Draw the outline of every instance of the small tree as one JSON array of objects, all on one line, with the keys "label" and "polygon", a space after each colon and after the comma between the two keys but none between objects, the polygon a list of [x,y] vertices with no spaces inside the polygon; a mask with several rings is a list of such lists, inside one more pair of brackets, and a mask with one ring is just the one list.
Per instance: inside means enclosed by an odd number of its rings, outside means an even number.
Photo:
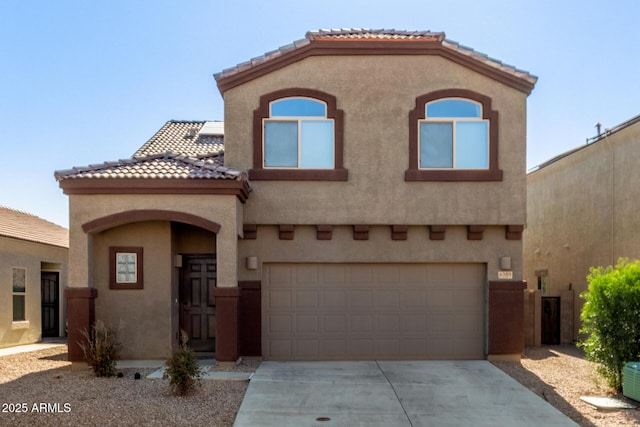
[{"label": "small tree", "polygon": [[172,355],[170,359],[166,361],[166,369],[163,378],[170,380],[170,386],[176,395],[185,395],[194,390],[199,385],[199,381],[202,375],[200,369],[198,361],[192,349],[187,346],[188,336],[186,332],[181,329],[181,345]]},{"label": "small tree", "polygon": [[584,348],[586,359],[598,363],[597,371],[606,379],[609,386],[619,392],[622,387],[622,374],[624,366],[629,361],[640,360],[640,262],[621,258],[616,266],[592,268],[587,278],[589,283],[588,290],[580,295],[585,301],[581,314],[582,325],[580,332],[589,336],[578,345]]},{"label": "small tree", "polygon": [[117,337],[117,329],[111,327],[107,327],[103,321],[97,320],[91,329],[91,334],[85,329],[81,332],[87,341],[78,343],[83,351],[86,361],[92,368],[96,376],[101,377],[107,377],[114,376],[116,372],[116,365],[119,358],[122,346]]}]

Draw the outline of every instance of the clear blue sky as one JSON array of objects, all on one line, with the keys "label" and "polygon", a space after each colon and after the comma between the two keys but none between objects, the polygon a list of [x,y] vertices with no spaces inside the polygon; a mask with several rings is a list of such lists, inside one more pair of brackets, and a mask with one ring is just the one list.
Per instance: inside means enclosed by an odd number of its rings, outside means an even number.
[{"label": "clear blue sky", "polygon": [[532,167],[564,151],[585,143],[585,139],[595,134],[594,124],[598,121],[609,128],[640,114],[640,2],[635,0],[592,1],[578,0],[447,0],[325,0],[318,2],[279,0],[264,1],[126,0],[95,1],[43,0],[0,0],[0,204],[32,213],[68,227],[68,201],[53,178],[53,171],[129,157],[169,119],[223,120],[223,103],[212,74],[301,38],[311,29],[360,27],[444,31],[448,38],[540,77],[528,101],[528,167]]}]

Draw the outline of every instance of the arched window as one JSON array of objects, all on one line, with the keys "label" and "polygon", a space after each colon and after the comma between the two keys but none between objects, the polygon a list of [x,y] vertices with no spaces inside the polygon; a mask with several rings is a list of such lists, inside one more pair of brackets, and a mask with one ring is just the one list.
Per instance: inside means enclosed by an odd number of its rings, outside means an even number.
[{"label": "arched window", "polygon": [[489,141],[489,121],[482,118],[482,105],[474,101],[457,98],[448,98],[429,102],[425,106],[425,119],[419,121],[419,168],[424,169],[443,168],[466,169],[488,169],[489,165],[488,151]]},{"label": "arched window", "polygon": [[347,172],[343,165],[343,111],[336,108],[336,97],[314,89],[292,88],[278,91],[261,96],[259,108],[254,111],[254,157],[253,168],[249,172],[250,179],[257,180],[347,180]]},{"label": "arched window", "polygon": [[502,172],[498,166],[498,112],[491,110],[491,98],[466,89],[448,89],[434,92],[417,97],[415,109],[409,113],[409,167],[405,174],[405,181],[502,181]]},{"label": "arched window", "polygon": [[334,121],[327,118],[325,103],[315,99],[296,97],[291,97],[270,102],[270,117],[264,120],[264,168],[299,168],[332,169],[334,165]]}]

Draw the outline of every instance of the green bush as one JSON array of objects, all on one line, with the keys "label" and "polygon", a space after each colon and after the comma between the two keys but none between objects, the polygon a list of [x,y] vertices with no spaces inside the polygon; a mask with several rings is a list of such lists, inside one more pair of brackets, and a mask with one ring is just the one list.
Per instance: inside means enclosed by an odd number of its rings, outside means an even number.
[{"label": "green bush", "polygon": [[185,395],[194,390],[199,385],[199,381],[202,375],[200,369],[199,363],[192,349],[187,346],[188,337],[185,331],[181,331],[181,339],[182,343],[178,349],[172,354],[171,358],[167,360],[165,372],[162,377],[170,380],[170,386],[175,394],[180,395]]},{"label": "green bush", "polygon": [[587,278],[589,283],[588,290],[580,295],[585,301],[581,314],[582,325],[580,332],[589,336],[578,345],[584,349],[587,360],[598,363],[598,372],[604,377],[611,388],[620,391],[622,387],[622,372],[625,364],[630,361],[640,360],[640,262],[621,258],[616,266],[592,268]]},{"label": "green bush", "polygon": [[85,359],[94,372],[97,377],[110,377],[115,375],[117,361],[119,357],[122,346],[117,337],[117,329],[108,327],[101,321],[99,320],[92,326],[90,334],[86,329],[81,332],[87,341],[78,343],[84,352]]}]

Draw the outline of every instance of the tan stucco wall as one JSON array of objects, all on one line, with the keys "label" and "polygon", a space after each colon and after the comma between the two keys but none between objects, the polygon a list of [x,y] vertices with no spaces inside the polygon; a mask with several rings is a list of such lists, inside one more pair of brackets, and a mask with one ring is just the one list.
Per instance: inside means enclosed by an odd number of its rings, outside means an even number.
[{"label": "tan stucco wall", "polygon": [[[60,333],[64,334],[64,306],[62,294],[67,282],[67,263],[68,249],[31,242],[0,236],[0,347],[38,342],[41,338],[41,272],[46,271],[59,272],[60,282]],[[26,268],[26,288],[25,297],[26,323],[15,324],[13,320],[12,275],[13,268]]]},{"label": "tan stucco wall", "polygon": [[587,289],[587,277],[590,266],[614,265],[619,257],[640,258],[640,242],[637,231],[640,227],[640,217],[637,213],[637,202],[640,197],[640,171],[637,166],[640,162],[640,123],[636,123],[547,166],[527,175],[527,226],[523,234],[524,274],[530,288],[537,287],[536,270],[548,269],[547,283],[549,296],[557,296],[571,284],[574,291],[573,333],[574,339],[578,339],[579,320],[582,303],[579,294]]},{"label": "tan stucco wall", "polygon": [[[259,105],[260,95],[284,88],[300,87],[320,90],[336,96],[338,108],[344,110],[344,163],[349,172],[348,182],[296,182],[252,181],[254,190],[245,208],[245,222],[263,224],[289,223],[376,224],[523,224],[525,217],[525,162],[526,94],[437,56],[328,56],[308,58],[225,92],[225,163],[230,166],[248,169],[252,167],[252,113]],[[492,107],[499,112],[499,164],[504,173],[504,181],[478,183],[404,182],[404,173],[408,166],[408,114],[415,106],[415,97],[432,91],[451,88],[470,89],[492,98]]]},{"label": "tan stucco wall", "polygon": [[[522,280],[520,273],[522,268],[521,249],[521,241],[513,240],[505,240],[505,227],[486,227],[482,241],[467,241],[467,227],[448,227],[444,241],[433,241],[429,239],[428,228],[421,226],[408,227],[407,240],[392,241],[391,230],[389,226],[375,226],[370,229],[369,240],[363,241],[353,240],[353,228],[348,226],[334,227],[332,240],[316,240],[316,227],[310,226],[295,226],[295,240],[279,240],[278,228],[274,226],[259,226],[257,240],[240,240],[239,245],[239,280],[260,280],[262,275],[262,264],[280,262],[313,262],[358,263],[383,262],[396,263],[486,263],[488,280],[498,280],[499,257],[511,257],[511,265],[514,275],[513,280]],[[247,270],[245,257],[256,256],[258,260],[258,268],[254,270]]]},{"label": "tan stucco wall", "polygon": [[[174,266],[174,256],[180,254],[217,253],[217,286],[237,286],[236,252],[238,237],[238,219],[242,206],[235,196],[195,195],[70,195],[70,243],[71,247],[70,286],[88,286],[97,288],[96,317],[113,326],[122,324],[123,358],[155,358],[168,356],[178,342],[179,320],[178,288],[179,272]],[[218,235],[188,224],[173,224],[168,221],[149,221],[126,224],[88,235],[80,227],[87,222],[116,213],[141,209],[154,209],[175,211],[193,214],[220,224]],[[140,246],[144,248],[144,290],[109,290],[108,246]]]}]

